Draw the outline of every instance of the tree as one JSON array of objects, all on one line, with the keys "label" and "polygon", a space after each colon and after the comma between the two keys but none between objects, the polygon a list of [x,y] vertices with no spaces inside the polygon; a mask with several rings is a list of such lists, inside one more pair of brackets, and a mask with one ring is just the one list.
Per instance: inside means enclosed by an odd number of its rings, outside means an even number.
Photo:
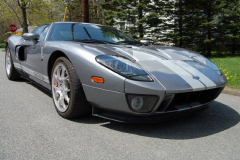
[{"label": "tree", "polygon": [[64,16],[65,6],[62,0],[49,0],[45,1],[39,0],[31,0],[31,4],[29,6],[27,14],[28,14],[28,19],[29,25],[40,25],[53,22],[62,21]]},{"label": "tree", "polygon": [[18,6],[20,7],[22,14],[23,24],[22,22],[23,29],[23,33],[28,33],[28,29],[27,16],[26,10],[28,6],[28,5],[30,2],[30,0],[17,0]]},{"label": "tree", "polygon": [[6,29],[2,29],[6,31],[3,32],[9,31],[8,28],[9,25],[12,24],[12,23],[17,25],[18,26],[22,26],[22,23],[21,16],[18,15],[21,15],[21,12],[17,4],[13,1],[9,1],[3,0],[5,1],[0,1],[0,12],[1,26],[5,28]]},{"label": "tree", "polygon": [[227,50],[230,50],[232,54],[235,54],[238,49],[239,52],[240,34],[240,20],[239,22],[240,16],[240,2],[237,0],[233,0],[227,1],[227,0],[223,2],[225,4],[220,15],[219,16],[219,38],[219,42],[221,42],[222,46],[225,46]]},{"label": "tree", "polygon": [[[94,9],[96,16],[97,14],[96,18],[92,18],[94,19],[98,19],[99,16],[99,23],[103,24],[102,23],[103,17],[102,13],[102,9],[100,3],[101,2],[103,1],[101,0],[93,0],[93,5],[92,5]],[[92,15],[94,15],[93,13]]]},{"label": "tree", "polygon": [[[64,2],[68,8],[68,11],[66,20],[69,21],[82,22],[82,1],[80,0],[65,0]],[[100,5],[99,3],[103,0],[89,0],[89,22],[92,23],[102,23],[102,8],[101,10]]]},{"label": "tree", "polygon": [[149,36],[150,34],[154,34],[156,27],[162,23],[162,19],[158,19],[163,15],[162,8],[162,4],[166,2],[155,0],[136,0],[138,1],[132,0],[113,0],[109,1],[104,1],[106,2],[101,4],[104,10],[104,23],[108,25],[115,25],[121,23],[122,20],[126,21],[131,24],[126,30],[130,33],[135,33],[131,35],[133,36],[133,37],[142,39],[145,34],[145,37]]},{"label": "tree", "polygon": [[188,48],[203,52],[209,56],[211,55],[212,50],[216,50],[217,48],[219,33],[219,25],[220,21],[219,16],[221,13],[223,7],[224,9],[225,3],[220,0],[195,0],[193,4],[191,0],[180,0],[175,3],[174,18],[175,23],[171,26],[174,28],[174,33],[169,33],[173,38],[176,45],[180,47]]},{"label": "tree", "polygon": [[28,31],[28,25],[39,25],[44,23],[48,23],[56,21],[60,21],[62,17],[64,11],[63,6],[63,2],[60,0],[50,0],[46,1],[38,0],[5,0],[0,2],[0,6],[1,18],[5,21],[13,23],[17,23],[19,25],[23,28],[23,33],[29,32]]}]

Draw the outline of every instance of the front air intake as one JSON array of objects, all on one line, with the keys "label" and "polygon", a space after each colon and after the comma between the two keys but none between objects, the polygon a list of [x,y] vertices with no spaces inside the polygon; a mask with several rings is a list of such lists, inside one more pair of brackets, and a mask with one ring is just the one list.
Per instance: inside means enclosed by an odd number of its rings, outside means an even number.
[{"label": "front air intake", "polygon": [[172,94],[169,94],[165,95],[164,99],[161,104],[157,110],[157,112],[165,112],[169,111],[178,110],[175,106],[183,105],[187,105],[191,103],[197,102],[202,104],[206,104],[210,102],[216,98],[221,92],[223,88],[222,87],[220,88],[216,88],[207,90],[188,92]]}]

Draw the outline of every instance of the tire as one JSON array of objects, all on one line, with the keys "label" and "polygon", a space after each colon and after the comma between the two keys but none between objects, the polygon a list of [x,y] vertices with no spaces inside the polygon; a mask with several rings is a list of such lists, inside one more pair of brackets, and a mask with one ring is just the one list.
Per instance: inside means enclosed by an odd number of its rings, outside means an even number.
[{"label": "tire", "polygon": [[17,72],[13,64],[13,63],[10,50],[8,46],[6,49],[5,60],[5,68],[6,74],[9,80],[13,80],[11,81],[19,79],[20,77],[19,73]]},{"label": "tire", "polygon": [[74,68],[70,61],[66,58],[65,57],[61,57],[56,60],[52,69],[51,78],[51,86],[53,102],[55,106],[56,110],[61,117],[68,119],[80,117],[84,116],[90,113],[91,109],[90,105],[86,99],[82,86],[82,85]]}]

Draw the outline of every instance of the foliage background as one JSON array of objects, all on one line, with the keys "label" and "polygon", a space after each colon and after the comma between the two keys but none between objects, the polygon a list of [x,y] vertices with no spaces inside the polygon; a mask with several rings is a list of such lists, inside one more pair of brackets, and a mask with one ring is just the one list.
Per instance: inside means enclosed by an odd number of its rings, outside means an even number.
[{"label": "foliage background", "polygon": [[121,19],[126,20],[133,25],[128,27],[126,31],[136,38],[143,39],[149,38],[153,43],[160,44],[169,44],[190,49],[195,50],[205,55],[210,56],[214,54],[236,54],[240,52],[240,45],[239,47],[240,39],[240,0],[182,0],[136,0],[138,1],[130,0],[106,0],[102,3],[102,7],[104,10],[104,23],[108,25],[117,25]]},{"label": "foliage background", "polygon": [[[149,39],[154,44],[172,45],[191,49],[199,52],[207,56],[226,54],[240,54],[240,0],[195,0],[193,4],[193,0],[89,0],[90,22],[104,24],[114,26],[124,21],[129,24],[125,31],[136,39]],[[82,15],[81,0],[0,0],[0,43],[9,35],[4,34],[8,31],[8,26],[11,24],[16,24],[18,28],[25,27],[24,22],[23,9],[26,10],[27,25],[32,26],[37,26],[41,24],[64,20],[63,19],[64,12],[66,5],[68,9],[66,21],[82,22]],[[25,8],[23,4],[26,4]]]}]

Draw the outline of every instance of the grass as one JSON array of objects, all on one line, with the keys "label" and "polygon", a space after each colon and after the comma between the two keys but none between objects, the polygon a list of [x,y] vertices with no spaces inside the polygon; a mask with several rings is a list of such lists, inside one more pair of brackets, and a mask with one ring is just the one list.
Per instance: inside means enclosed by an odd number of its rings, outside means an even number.
[{"label": "grass", "polygon": [[212,62],[216,64],[228,80],[227,85],[228,86],[231,88],[240,89],[240,56],[222,56],[220,57],[215,57],[209,58]]},{"label": "grass", "polygon": [[0,48],[5,48],[5,43],[0,43]]}]

